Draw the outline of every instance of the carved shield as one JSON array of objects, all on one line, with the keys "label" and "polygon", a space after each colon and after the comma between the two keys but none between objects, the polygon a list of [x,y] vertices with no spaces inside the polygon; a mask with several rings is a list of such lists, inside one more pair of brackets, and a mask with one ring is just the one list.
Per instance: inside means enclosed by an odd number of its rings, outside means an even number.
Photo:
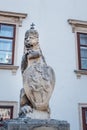
[{"label": "carved shield", "polygon": [[42,66],[39,62],[38,64],[34,64],[26,69],[23,74],[23,77],[24,89],[27,97],[35,109],[40,110],[47,110],[49,103],[49,101],[53,91],[55,82],[55,77],[53,69],[45,64],[43,65]]}]

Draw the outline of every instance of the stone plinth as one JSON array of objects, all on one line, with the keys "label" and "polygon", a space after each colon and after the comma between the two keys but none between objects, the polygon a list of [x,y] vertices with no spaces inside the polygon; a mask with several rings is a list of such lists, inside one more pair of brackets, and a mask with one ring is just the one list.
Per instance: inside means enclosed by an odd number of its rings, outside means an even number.
[{"label": "stone plinth", "polygon": [[70,130],[70,126],[68,122],[67,124],[67,121],[61,121],[53,119],[45,120],[36,119],[24,118],[16,118],[18,119],[8,120],[3,122],[3,126],[1,128],[0,126],[0,130]]}]

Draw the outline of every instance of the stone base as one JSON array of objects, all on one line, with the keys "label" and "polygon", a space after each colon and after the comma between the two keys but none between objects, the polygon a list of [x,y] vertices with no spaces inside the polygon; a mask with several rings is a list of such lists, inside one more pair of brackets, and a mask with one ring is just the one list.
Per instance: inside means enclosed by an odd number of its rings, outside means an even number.
[{"label": "stone base", "polygon": [[50,119],[50,113],[49,113],[46,111],[42,111],[33,109],[33,112],[28,113],[27,112],[26,117],[28,117],[32,119],[42,119],[40,120],[45,119]]},{"label": "stone base", "polygon": [[19,118],[15,119],[9,120],[3,122],[3,126],[0,127],[0,130],[70,130],[70,126],[68,122],[67,124],[67,121],[60,121],[53,119],[42,120],[38,119],[23,118]]}]

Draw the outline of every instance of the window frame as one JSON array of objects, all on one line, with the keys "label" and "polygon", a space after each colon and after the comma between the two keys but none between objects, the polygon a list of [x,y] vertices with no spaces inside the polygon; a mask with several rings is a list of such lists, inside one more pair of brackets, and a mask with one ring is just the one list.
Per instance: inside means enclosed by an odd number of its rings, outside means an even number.
[{"label": "window frame", "polygon": [[[1,105],[0,108],[0,109],[4,109],[2,110],[6,109],[10,109],[10,114],[9,117],[10,115],[9,119],[12,119],[13,117],[13,112],[14,106],[5,105]],[[3,116],[2,119],[4,120],[6,119],[3,119]]]},{"label": "window frame", "polygon": [[71,25],[72,29],[72,33],[76,34],[73,36],[75,36],[76,48],[75,47],[76,51],[76,68],[74,69],[75,75],[76,73],[77,78],[79,78],[83,75],[86,75],[87,77],[87,70],[85,69],[81,69],[81,67],[79,65],[79,53],[77,39],[77,33],[86,33],[87,35],[87,21],[78,20],[74,19],[69,19],[67,20],[70,25]]},{"label": "window frame", "polygon": [[0,108],[11,108],[11,112],[12,110],[11,114],[11,118],[17,118],[18,114],[18,102],[16,101],[0,101]]},{"label": "window frame", "polygon": [[19,66],[17,64],[17,59],[18,49],[17,51],[18,45],[18,37],[19,27],[23,26],[22,25],[23,18],[24,20],[27,16],[27,14],[25,13],[9,12],[10,11],[0,11],[0,23],[7,24],[15,25],[16,29],[15,30],[16,35],[15,36],[15,43],[16,43],[14,47],[14,53],[13,58],[14,56],[14,60],[13,64],[9,65],[10,64],[4,65],[5,64],[0,64],[0,69],[7,70],[11,70],[13,75],[16,74],[17,69],[18,71]]},{"label": "window frame", "polygon": [[86,68],[82,68],[81,64],[81,60],[80,47],[86,47],[87,49],[87,45],[81,45],[80,42],[80,34],[82,34],[87,35],[87,33],[77,32],[77,47],[78,51],[77,49],[78,53],[78,66],[79,70],[86,70],[87,72],[87,68],[85,69]]},{"label": "window frame", "polygon": [[11,26],[14,28],[13,33],[13,37],[0,36],[0,38],[7,39],[11,39],[12,41],[12,45],[13,43],[12,48],[12,59],[10,60],[12,60],[11,64],[7,63],[9,64],[4,63],[0,63],[0,65],[14,65],[14,61],[15,49],[15,44],[16,32],[16,25],[14,24],[2,23],[0,23],[0,25],[4,25]]},{"label": "window frame", "polygon": [[83,123],[82,127],[83,125],[83,130],[86,130],[87,128],[87,126],[85,116],[85,111],[87,111],[87,107],[82,107],[82,125]]},{"label": "window frame", "polygon": [[79,129],[81,130],[85,130],[83,128],[85,127],[84,120],[84,116],[82,110],[83,109],[85,109],[86,108],[87,110],[87,103],[78,103],[78,111],[79,123]]}]

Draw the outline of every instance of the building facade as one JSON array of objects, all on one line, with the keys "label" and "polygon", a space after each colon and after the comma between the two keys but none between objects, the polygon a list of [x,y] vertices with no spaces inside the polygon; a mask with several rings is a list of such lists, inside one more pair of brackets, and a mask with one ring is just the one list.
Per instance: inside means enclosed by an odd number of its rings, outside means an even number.
[{"label": "building facade", "polygon": [[87,124],[87,91],[86,93],[87,87],[86,83],[87,77],[87,14],[86,16],[87,9],[86,4],[87,6],[87,1],[83,0],[77,1],[79,0],[60,0],[62,1],[54,0],[31,0],[33,1],[27,0],[2,0],[0,2],[0,111],[6,112],[10,113],[10,111],[15,113],[8,115],[3,118],[8,118],[17,117],[19,108],[19,104],[20,90],[23,86],[21,72],[21,61],[23,53],[24,45],[24,40],[25,32],[29,29],[32,22],[36,25],[35,27],[39,34],[39,42],[44,56],[48,65],[51,65],[55,72],[56,78],[56,82],[54,91],[50,101],[51,114],[51,118],[61,120],[67,120],[70,124],[70,130],[86,130]]}]

